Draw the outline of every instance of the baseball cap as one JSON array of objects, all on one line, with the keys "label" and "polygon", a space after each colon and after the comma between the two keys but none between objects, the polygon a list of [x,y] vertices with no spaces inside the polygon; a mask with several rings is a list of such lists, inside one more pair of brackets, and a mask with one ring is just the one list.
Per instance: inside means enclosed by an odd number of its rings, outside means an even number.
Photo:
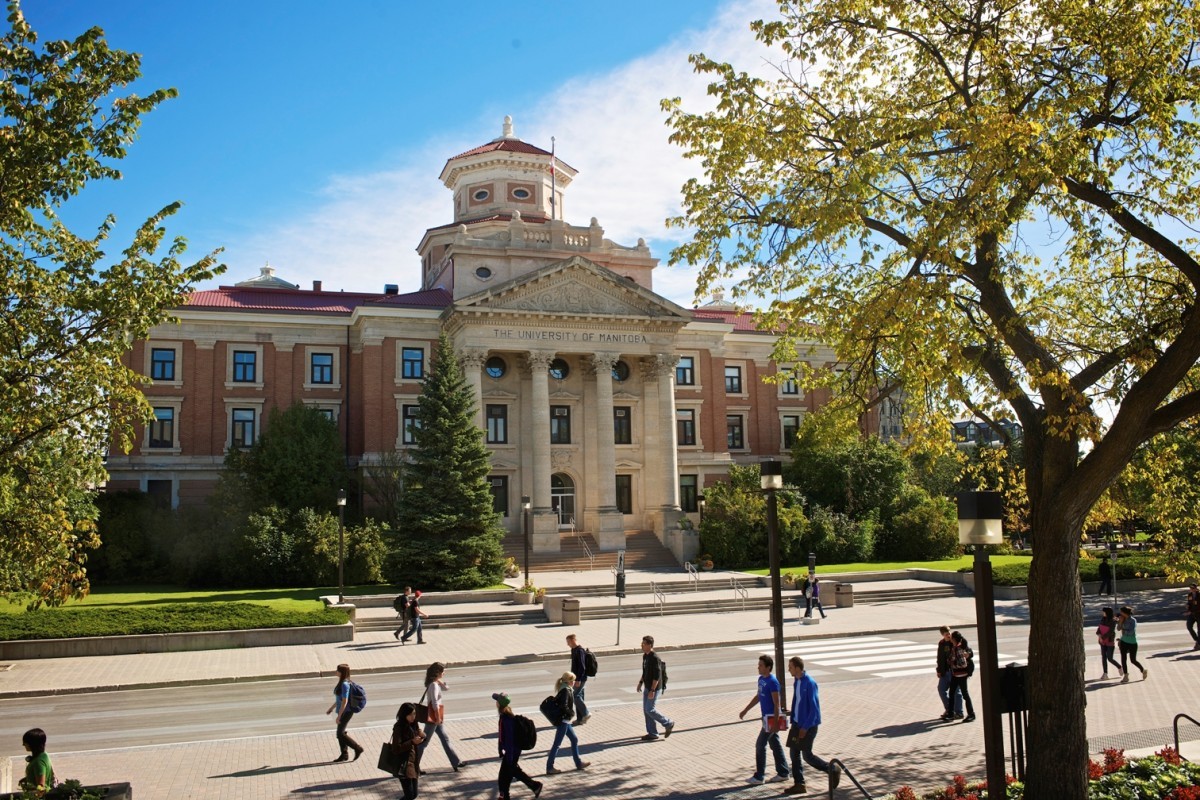
[{"label": "baseball cap", "polygon": [[507,694],[500,692],[496,692],[492,694],[492,699],[501,707],[509,706],[511,701]]}]

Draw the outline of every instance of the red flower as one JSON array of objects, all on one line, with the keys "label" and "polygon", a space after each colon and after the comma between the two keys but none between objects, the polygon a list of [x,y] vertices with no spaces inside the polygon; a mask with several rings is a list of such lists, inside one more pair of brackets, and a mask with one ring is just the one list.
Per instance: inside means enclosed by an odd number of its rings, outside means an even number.
[{"label": "red flower", "polygon": [[1173,765],[1180,765],[1181,761],[1181,756],[1172,746],[1166,746],[1155,754],[1160,757],[1167,763]]},{"label": "red flower", "polygon": [[1095,761],[1089,759],[1088,764],[1088,776],[1089,780],[1098,780],[1106,774],[1104,767]]},{"label": "red flower", "polygon": [[1104,770],[1106,774],[1111,774],[1123,768],[1126,764],[1122,749],[1110,748],[1104,749]]},{"label": "red flower", "polygon": [[919,800],[918,796],[910,786],[904,785],[899,788],[895,794],[895,800]]}]

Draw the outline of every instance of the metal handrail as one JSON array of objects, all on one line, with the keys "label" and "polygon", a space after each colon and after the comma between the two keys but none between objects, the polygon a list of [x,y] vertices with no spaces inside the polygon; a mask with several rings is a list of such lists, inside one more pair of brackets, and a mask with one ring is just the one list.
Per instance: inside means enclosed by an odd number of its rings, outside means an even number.
[{"label": "metal handrail", "polygon": [[[867,791],[857,780],[841,760],[835,758],[828,762],[830,767],[837,766],[842,772],[861,793],[868,800],[874,800],[872,796]],[[828,797],[832,800],[834,796],[833,788],[829,788]]]},{"label": "metal handrail", "polygon": [[581,544],[589,560],[589,570],[594,570],[594,561],[595,557],[583,536],[575,527],[573,517],[570,524],[573,533],[579,544]]},{"label": "metal handrail", "polygon": [[699,579],[697,567],[689,561],[684,563],[684,567],[688,574],[688,579],[692,582],[694,590],[698,590]]},{"label": "metal handrail", "polygon": [[742,610],[745,610],[746,602],[748,598],[748,592],[746,588],[742,586],[739,580],[735,577],[731,576],[730,579],[731,587],[733,590],[735,595],[735,599],[740,596],[742,604]]},{"label": "metal handrail", "polygon": [[658,608],[660,613],[660,616],[664,614],[664,610],[666,601],[666,595],[660,588],[657,583],[652,581],[650,585],[653,601]]},{"label": "metal handrail", "polygon": [[1188,715],[1183,713],[1180,713],[1175,716],[1173,720],[1174,742],[1174,746],[1176,753],[1179,753],[1180,745],[1179,732],[1179,728],[1178,724],[1180,719],[1186,719],[1195,725],[1200,727],[1200,722]]}]

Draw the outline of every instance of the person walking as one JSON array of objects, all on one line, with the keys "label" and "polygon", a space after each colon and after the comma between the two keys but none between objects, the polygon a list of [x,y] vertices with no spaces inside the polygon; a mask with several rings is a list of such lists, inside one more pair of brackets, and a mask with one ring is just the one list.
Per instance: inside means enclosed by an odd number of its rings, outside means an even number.
[{"label": "person walking", "polygon": [[1112,568],[1107,555],[1102,555],[1099,567],[1100,587],[1097,595],[1112,594],[1114,589],[1112,585],[1113,573]]},{"label": "person walking", "polygon": [[830,795],[840,783],[840,767],[813,755],[813,745],[822,721],[817,683],[805,672],[803,659],[797,655],[789,659],[789,673],[793,679],[793,689],[790,716],[792,729],[788,737],[793,785],[784,790],[785,795],[804,795],[807,791],[803,770],[803,763],[807,763],[812,767],[827,774]]},{"label": "person walking", "polygon": [[35,728],[26,731],[22,737],[22,743],[24,747],[30,754],[26,759],[25,776],[18,781],[21,789],[39,794],[43,793],[52,788],[55,782],[54,774],[51,762],[46,750],[47,736],[43,729]]},{"label": "person walking", "polygon": [[415,633],[418,644],[424,644],[423,637],[423,621],[428,615],[421,609],[420,599],[423,593],[417,589],[413,594],[408,606],[408,611],[410,622],[410,626],[407,632],[402,636],[400,640],[402,644],[406,643],[409,638]]},{"label": "person walking", "polygon": [[952,678],[952,692],[959,692],[966,706],[966,715],[963,722],[973,722],[976,718],[968,687],[968,681],[974,670],[973,653],[966,638],[958,631],[954,631],[951,635],[953,646],[951,666]]},{"label": "person walking", "polygon": [[1200,622],[1200,590],[1196,583],[1191,583],[1189,589],[1186,601],[1187,607],[1186,609],[1187,619],[1186,623],[1187,629],[1194,642],[1192,650],[1200,649],[1200,633],[1197,632],[1197,623]]},{"label": "person walking", "polygon": [[812,612],[812,581],[815,576],[810,573],[805,578],[801,586],[801,590],[805,603],[805,609],[804,618],[811,618]]},{"label": "person walking", "polygon": [[560,720],[557,726],[554,740],[548,754],[546,770],[546,775],[560,774],[562,770],[555,768],[554,761],[565,736],[570,742],[572,756],[577,770],[587,769],[591,763],[581,760],[577,736],[574,731],[571,721],[575,716],[573,688],[576,681],[576,674],[567,671],[555,683],[554,692],[555,700],[560,713]]},{"label": "person walking", "polygon": [[428,745],[431,733],[436,733],[455,773],[467,765],[455,751],[445,730],[445,710],[442,700],[448,685],[443,680],[445,668],[441,662],[433,662],[427,669],[425,677],[425,692],[427,696],[428,717],[424,729],[424,740],[420,745],[421,754]]},{"label": "person walking", "polygon": [[754,785],[765,783],[766,750],[769,743],[774,758],[776,775],[772,780],[787,780],[791,775],[778,732],[784,728],[785,722],[780,696],[781,688],[778,679],[773,675],[774,661],[770,655],[760,655],[757,664],[758,674],[757,693],[739,714],[739,719],[744,719],[745,715],[757,702],[760,706],[761,724],[755,747],[755,771],[747,783]]},{"label": "person walking", "polygon": [[411,587],[405,586],[402,593],[396,597],[394,604],[394,608],[397,612],[400,621],[400,625],[394,632],[394,638],[398,639],[405,633],[409,623],[409,607],[411,600]]},{"label": "person walking", "polygon": [[571,662],[570,671],[576,676],[573,688],[573,700],[577,718],[575,722],[576,727],[586,724],[590,719],[590,713],[585,701],[585,691],[588,678],[586,665],[587,649],[578,644],[576,633],[567,635],[566,640],[571,652]]},{"label": "person walking", "polygon": [[1121,655],[1121,666],[1123,673],[1121,683],[1128,683],[1129,677],[1128,662],[1132,662],[1141,671],[1143,680],[1147,679],[1148,671],[1137,659],[1138,646],[1136,632],[1138,623],[1130,606],[1124,606],[1119,610],[1117,627],[1120,634],[1118,644]]},{"label": "person walking", "polygon": [[502,692],[492,693],[492,698],[496,703],[499,717],[498,730],[498,750],[501,761],[498,778],[498,800],[510,800],[510,790],[512,781],[515,777],[530,788],[535,799],[540,796],[544,783],[532,780],[519,765],[521,751],[518,745],[516,731],[516,719],[511,707],[510,697]]},{"label": "person walking", "polygon": [[640,738],[644,741],[653,741],[659,739],[656,723],[661,724],[664,728],[663,738],[669,738],[676,724],[658,711],[656,707],[657,701],[665,687],[662,661],[653,650],[654,642],[653,636],[648,635],[643,637],[641,645],[643,653],[642,672],[636,688],[643,696],[643,710],[647,734]]},{"label": "person walking", "polygon": [[1111,607],[1103,607],[1102,616],[1096,631],[1101,654],[1102,674],[1101,679],[1106,681],[1109,677],[1107,669],[1110,662],[1116,668],[1118,677],[1124,675],[1123,667],[1114,659],[1115,643],[1116,621]]},{"label": "person walking", "polygon": [[942,636],[938,644],[936,663],[936,673],[938,677],[938,691],[944,710],[940,719],[944,721],[963,718],[962,707],[962,695],[952,689],[953,680],[952,669],[952,658],[954,646],[950,628],[942,625],[939,630]]},{"label": "person walking", "polygon": [[397,714],[397,720],[393,728],[391,744],[394,753],[402,759],[402,765],[397,775],[402,787],[403,800],[414,800],[418,795],[418,784],[420,773],[421,746],[425,740],[416,721],[416,704],[406,702],[401,705]]},{"label": "person walking", "polygon": [[820,578],[813,574],[811,585],[811,597],[809,613],[810,617],[812,608],[820,612],[822,619],[826,618],[826,614],[823,609],[820,599]]},{"label": "person walking", "polygon": [[340,750],[340,756],[334,759],[334,763],[349,761],[349,750],[353,749],[355,761],[361,756],[363,749],[356,741],[347,734],[346,729],[355,712],[350,701],[350,680],[351,670],[347,664],[339,664],[336,669],[339,679],[333,690],[334,702],[325,713],[330,714],[336,712],[336,735]]}]

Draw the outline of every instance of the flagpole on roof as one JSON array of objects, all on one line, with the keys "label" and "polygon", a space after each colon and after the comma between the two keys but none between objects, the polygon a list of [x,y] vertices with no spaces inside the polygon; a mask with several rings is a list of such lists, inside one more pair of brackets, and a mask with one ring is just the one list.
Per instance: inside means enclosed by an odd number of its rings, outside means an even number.
[{"label": "flagpole on roof", "polygon": [[555,164],[555,137],[551,137],[552,146],[550,167],[551,187],[551,220],[556,219],[556,187]]}]

